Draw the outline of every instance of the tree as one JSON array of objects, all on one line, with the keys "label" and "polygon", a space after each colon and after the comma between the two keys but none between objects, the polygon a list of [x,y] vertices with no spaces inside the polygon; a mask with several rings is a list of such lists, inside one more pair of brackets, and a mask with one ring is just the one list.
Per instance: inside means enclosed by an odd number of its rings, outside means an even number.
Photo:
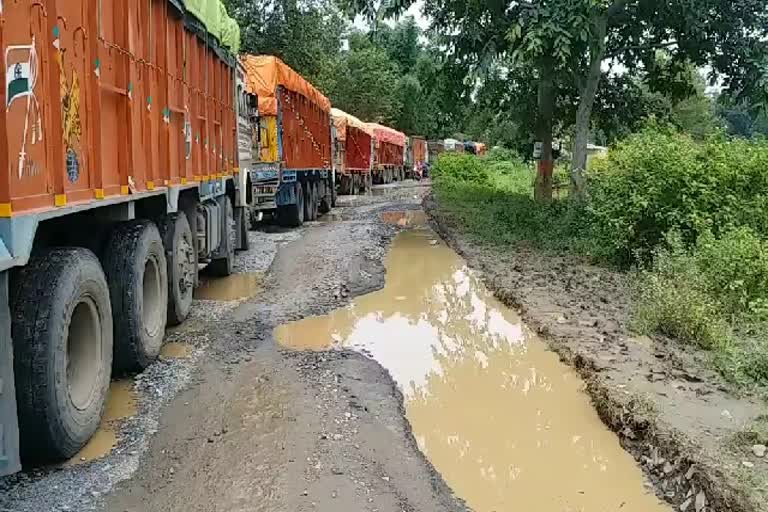
[{"label": "tree", "polygon": [[[433,19],[433,28],[444,36],[449,55],[469,68],[483,65],[493,58],[506,57],[512,66],[531,69],[537,82],[538,137],[544,144],[541,170],[544,179],[538,196],[546,201],[551,195],[546,174],[551,153],[557,83],[566,81],[577,90],[576,109],[573,120],[574,134],[572,181],[577,194],[583,193],[588,139],[592,126],[592,114],[601,83],[610,73],[608,63],[620,64],[631,73],[641,69],[650,75],[670,69],[670,65],[658,67],[655,62],[658,49],[664,49],[673,65],[711,66],[713,78],[719,75],[725,88],[740,97],[766,88],[765,65],[768,10],[766,0],[574,0],[547,0],[537,1],[497,0],[485,2],[474,0],[425,0],[425,11]],[[372,0],[353,0],[359,10],[365,12]],[[393,0],[395,9],[405,9],[413,0]]]},{"label": "tree", "polygon": [[388,124],[392,124],[399,117],[402,107],[402,99],[398,96],[397,86],[399,78],[398,70],[385,51],[361,37],[350,39],[350,51],[342,56],[338,64],[336,80],[326,91],[335,106],[365,120]]},{"label": "tree", "polygon": [[320,86],[331,76],[327,69],[332,67],[340,52],[342,35],[347,28],[347,22],[343,14],[331,0],[228,0],[224,0],[228,11],[238,22],[241,28],[241,41],[242,51],[246,53],[276,55],[306,78]]}]

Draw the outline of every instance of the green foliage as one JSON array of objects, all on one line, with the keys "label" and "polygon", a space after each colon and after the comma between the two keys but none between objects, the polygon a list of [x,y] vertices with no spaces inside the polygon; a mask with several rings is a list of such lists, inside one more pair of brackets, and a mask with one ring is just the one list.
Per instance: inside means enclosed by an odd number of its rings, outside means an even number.
[{"label": "green foliage", "polygon": [[765,328],[768,312],[768,243],[748,228],[742,227],[726,231],[719,239],[708,233],[703,234],[693,248],[689,249],[678,234],[669,235],[666,247],[658,250],[652,267],[640,273],[636,282],[637,304],[635,327],[643,333],[661,332],[684,342],[692,343],[713,351],[715,364],[726,377],[741,384],[759,383],[768,384],[768,341]]},{"label": "green foliage", "polygon": [[624,265],[637,261],[650,261],[655,248],[663,242],[668,232],[679,231],[685,244],[690,248],[703,233],[710,231],[718,236],[732,226],[749,226],[762,236],[768,234],[768,177],[765,171],[768,165],[768,144],[762,142],[730,141],[722,137],[711,138],[702,143],[695,142],[691,137],[669,130],[649,128],[619,144],[606,158],[593,161],[589,177],[590,195],[588,207],[591,236],[596,242],[597,255]]},{"label": "green foliage", "polygon": [[489,183],[488,169],[483,165],[481,160],[470,154],[448,153],[443,153],[439,157],[432,170],[432,175],[435,180],[450,184],[461,183],[470,183],[478,185],[485,185]]},{"label": "green foliage", "polygon": [[442,154],[436,166],[433,187],[441,209],[448,215],[470,236],[481,241],[494,244],[506,244],[523,241],[532,242],[543,248],[554,250],[568,250],[581,251],[582,241],[578,235],[581,228],[582,206],[578,203],[566,200],[547,205],[535,202],[533,197],[534,167],[507,150],[492,150],[488,156],[479,158],[472,155]]},{"label": "green foliage", "polygon": [[391,124],[400,114],[403,104],[393,85],[398,81],[398,69],[383,49],[370,45],[360,48],[352,47],[339,61],[335,81],[328,86],[327,93],[335,106],[367,121]]},{"label": "green foliage", "polygon": [[341,37],[347,26],[344,16],[331,0],[307,0],[300,2],[296,0],[224,0],[229,13],[237,20],[241,30],[241,51],[257,55],[261,54],[276,55],[316,85],[322,86],[323,77],[328,75],[328,68],[332,66],[341,49]]}]

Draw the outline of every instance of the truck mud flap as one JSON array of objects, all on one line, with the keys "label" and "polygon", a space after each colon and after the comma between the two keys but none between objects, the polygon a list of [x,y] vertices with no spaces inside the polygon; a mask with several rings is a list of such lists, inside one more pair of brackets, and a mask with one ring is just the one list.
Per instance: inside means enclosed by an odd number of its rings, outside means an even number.
[{"label": "truck mud flap", "polygon": [[0,272],[0,476],[18,472],[21,468],[19,454],[19,438],[13,366],[13,352],[11,340],[11,321],[9,305],[9,293],[8,272]]}]

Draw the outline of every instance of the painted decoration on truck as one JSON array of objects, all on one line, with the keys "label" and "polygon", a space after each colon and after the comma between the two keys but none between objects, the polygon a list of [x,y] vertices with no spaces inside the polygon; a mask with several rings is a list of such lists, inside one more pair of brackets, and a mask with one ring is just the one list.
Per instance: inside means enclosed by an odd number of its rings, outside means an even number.
[{"label": "painted decoration on truck", "polygon": [[18,177],[37,175],[40,171],[39,166],[29,158],[29,147],[42,142],[43,137],[42,118],[39,104],[34,91],[38,81],[39,63],[34,36],[30,45],[14,45],[6,47],[5,56],[6,78],[6,111],[10,111],[14,103],[26,100],[24,122],[20,149],[18,157]]},{"label": "painted decoration on truck", "polygon": [[62,107],[62,123],[65,152],[66,170],[69,181],[74,184],[80,177],[80,163],[77,148],[82,132],[80,116],[80,88],[78,75],[73,68],[70,81],[68,80],[64,63],[66,54],[64,49],[59,49],[56,57],[59,68],[60,94]]}]

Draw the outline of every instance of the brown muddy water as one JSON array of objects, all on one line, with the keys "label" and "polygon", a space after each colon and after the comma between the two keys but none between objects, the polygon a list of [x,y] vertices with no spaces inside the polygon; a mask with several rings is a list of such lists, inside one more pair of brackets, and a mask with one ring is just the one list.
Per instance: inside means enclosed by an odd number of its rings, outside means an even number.
[{"label": "brown muddy water", "polygon": [[191,352],[191,346],[187,344],[183,343],[175,342],[170,342],[163,345],[161,349],[160,355],[165,358],[176,359],[186,358],[190,356]]},{"label": "brown muddy water", "polygon": [[117,445],[118,441],[117,430],[120,421],[134,416],[137,412],[137,397],[133,389],[134,382],[130,379],[111,382],[105,412],[99,428],[91,439],[81,451],[65,464],[70,465],[81,464],[101,458],[109,454]]},{"label": "brown muddy water", "polygon": [[322,317],[310,318],[276,328],[276,337],[283,346],[299,350],[320,350],[342,347],[364,351],[387,368],[403,392],[407,416],[419,446],[451,488],[477,512],[517,510],[526,511],[651,512],[669,510],[646,487],[642,473],[631,456],[622,449],[616,436],[603,425],[591,404],[580,378],[523,325],[518,315],[497,301],[465,263],[429,229],[402,232],[395,240],[386,261],[386,283],[383,290],[358,298],[348,307]]},{"label": "brown muddy water", "polygon": [[263,278],[263,274],[256,272],[246,273],[233,274],[228,277],[222,278],[217,278],[207,277],[201,280],[198,287],[194,290],[194,297],[199,300],[228,301],[233,301],[253,297],[260,291]]}]

